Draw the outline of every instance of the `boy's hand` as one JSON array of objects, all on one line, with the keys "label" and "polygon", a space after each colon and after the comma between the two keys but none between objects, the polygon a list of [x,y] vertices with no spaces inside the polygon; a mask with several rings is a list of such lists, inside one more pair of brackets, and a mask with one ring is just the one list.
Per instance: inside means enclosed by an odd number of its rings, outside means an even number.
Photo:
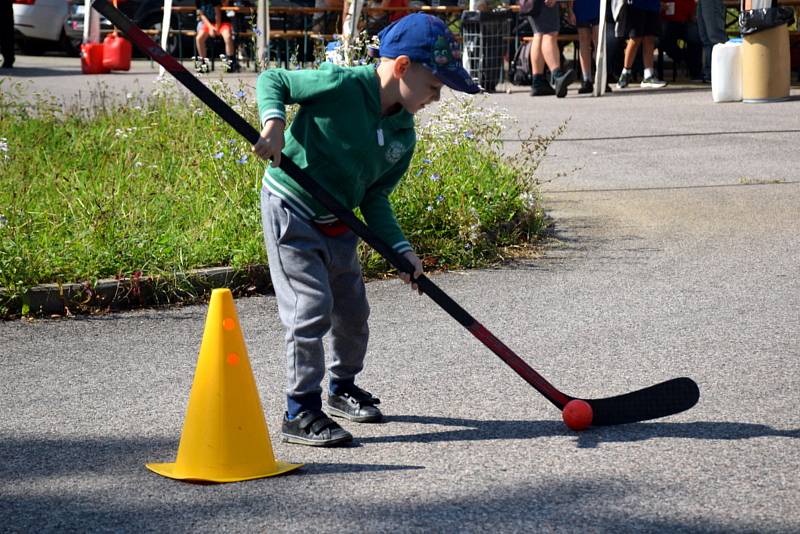
[{"label": "boy's hand", "polygon": [[261,158],[268,161],[272,159],[271,167],[278,167],[280,163],[281,155],[285,143],[284,136],[284,132],[285,122],[279,119],[269,119],[261,133],[260,138],[255,145],[253,145],[252,151]]},{"label": "boy's hand", "polygon": [[[423,268],[421,260],[416,255],[413,251],[406,251],[403,255],[411,264],[414,268],[413,278],[419,277],[423,272]],[[412,282],[411,277],[408,273],[400,272],[399,275],[402,280],[406,283],[411,283],[412,289],[417,290],[420,295],[422,291],[417,284]]]}]

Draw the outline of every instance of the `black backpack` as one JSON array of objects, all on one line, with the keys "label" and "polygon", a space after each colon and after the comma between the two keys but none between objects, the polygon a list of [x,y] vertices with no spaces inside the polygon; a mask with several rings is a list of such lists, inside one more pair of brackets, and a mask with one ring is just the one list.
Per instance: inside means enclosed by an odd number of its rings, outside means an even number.
[{"label": "black backpack", "polygon": [[531,40],[520,44],[517,49],[510,67],[509,75],[512,84],[517,85],[532,85],[532,72],[530,60],[530,51],[532,44]]}]

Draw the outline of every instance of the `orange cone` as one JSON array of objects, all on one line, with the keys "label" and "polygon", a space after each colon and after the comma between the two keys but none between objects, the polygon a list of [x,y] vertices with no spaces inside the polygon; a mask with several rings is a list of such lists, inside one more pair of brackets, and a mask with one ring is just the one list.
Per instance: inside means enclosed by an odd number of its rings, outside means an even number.
[{"label": "orange cone", "polygon": [[147,468],[166,477],[175,479],[220,482],[232,482],[272,476],[298,469],[303,464],[289,464],[275,460],[268,432],[231,293],[229,289],[215,289],[212,293],[201,347],[176,461],[172,463],[145,464]]}]

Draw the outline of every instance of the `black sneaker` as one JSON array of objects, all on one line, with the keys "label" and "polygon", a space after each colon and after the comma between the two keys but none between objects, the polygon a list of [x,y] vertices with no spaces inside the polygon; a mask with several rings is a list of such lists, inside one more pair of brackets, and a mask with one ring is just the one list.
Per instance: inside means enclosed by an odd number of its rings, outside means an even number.
[{"label": "black sneaker", "polygon": [[301,413],[290,421],[285,414],[282,426],[282,441],[289,443],[325,447],[330,447],[350,443],[353,437],[350,433],[343,429],[334,421],[321,411],[315,410],[308,410]]},{"label": "black sneaker", "polygon": [[575,80],[576,75],[574,69],[568,69],[567,71],[554,77],[553,81],[554,89],[557,98],[564,98],[566,95],[568,86]]},{"label": "black sneaker", "polygon": [[593,82],[591,81],[583,80],[580,87],[578,91],[578,94],[583,94],[592,93],[593,91]]},{"label": "black sneaker", "polygon": [[327,402],[327,411],[330,415],[347,419],[354,422],[365,423],[371,423],[380,422],[383,417],[381,412],[376,405],[380,404],[380,400],[369,393],[359,388],[354,386],[354,390],[340,395],[330,393]]},{"label": "black sneaker", "polygon": [[531,89],[530,94],[532,96],[547,96],[554,95],[555,91],[551,85],[545,81],[538,83],[534,82]]},{"label": "black sneaker", "polygon": [[622,73],[619,78],[617,82],[617,87],[618,89],[622,89],[626,88],[629,84],[630,83],[631,75],[630,73]]}]

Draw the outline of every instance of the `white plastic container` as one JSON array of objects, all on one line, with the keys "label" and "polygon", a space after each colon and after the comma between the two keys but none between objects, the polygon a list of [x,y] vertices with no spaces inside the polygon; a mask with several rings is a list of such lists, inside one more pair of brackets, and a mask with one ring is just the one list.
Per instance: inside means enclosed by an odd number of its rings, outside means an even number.
[{"label": "white plastic container", "polygon": [[741,40],[731,41],[714,45],[712,52],[711,70],[712,84],[712,95],[714,102],[733,102],[742,100],[742,45]]}]

